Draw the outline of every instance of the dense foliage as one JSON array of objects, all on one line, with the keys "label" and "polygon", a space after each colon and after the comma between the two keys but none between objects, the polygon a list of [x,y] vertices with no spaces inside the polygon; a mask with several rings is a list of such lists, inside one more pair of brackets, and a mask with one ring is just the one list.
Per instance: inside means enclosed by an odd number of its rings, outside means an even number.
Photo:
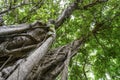
[{"label": "dense foliage", "polygon": [[[55,42],[52,47],[54,48],[57,47],[64,45],[74,40],[86,35],[90,32],[91,35],[87,41],[79,51],[77,55],[74,57],[72,59],[69,66],[69,80],[119,80],[120,78],[120,27],[120,4],[119,6],[120,0],[108,0],[107,2],[101,3],[89,8],[85,9],[84,6],[92,3],[96,1],[97,0],[84,0],[83,2],[79,4],[79,9],[78,9],[72,13],[71,17],[67,19],[64,23],[61,28],[57,29],[57,37]],[[46,22],[50,19],[57,19],[57,18],[63,10],[65,8],[71,3],[74,1],[72,0],[25,0],[25,3],[24,0],[1,0],[0,3],[0,12],[3,12],[4,10],[8,10],[6,14],[1,14],[4,21],[4,25],[27,23],[33,22],[36,20],[40,20],[44,22]],[[96,25],[101,25],[105,28],[102,28],[99,32],[95,33],[91,32]],[[22,5],[14,9],[11,8],[18,5]]]}]

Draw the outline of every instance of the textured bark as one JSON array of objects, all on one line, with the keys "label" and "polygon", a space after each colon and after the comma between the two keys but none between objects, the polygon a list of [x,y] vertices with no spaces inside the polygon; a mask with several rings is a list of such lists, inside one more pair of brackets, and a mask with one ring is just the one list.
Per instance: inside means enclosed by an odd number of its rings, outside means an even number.
[{"label": "textured bark", "polygon": [[26,77],[31,71],[34,66],[38,64],[38,63],[41,59],[46,53],[50,45],[52,44],[54,37],[49,37],[40,47],[33,52],[31,54],[25,61],[26,62],[22,62],[19,66],[7,79],[8,80],[18,80],[16,79],[20,80],[24,80]]},{"label": "textured bark", "polygon": [[[37,47],[42,45],[46,40],[49,36],[48,34],[49,28],[50,27],[46,27],[46,24],[40,22],[36,22],[28,25],[20,25],[7,28],[8,27],[1,27],[0,46],[0,64],[1,68],[0,66],[1,75],[5,78],[9,75],[4,76],[4,75],[4,74],[8,74],[12,72],[12,71],[6,73],[4,68],[9,69],[5,67],[9,66],[14,65],[12,64],[16,62],[16,60],[20,60],[19,59],[27,57],[30,53],[30,51],[31,51]],[[11,70],[10,68],[9,70]],[[3,35],[5,36],[2,36]]]},{"label": "textured bark", "polygon": [[[66,64],[64,64],[65,62],[68,58],[72,58],[72,56],[74,56],[76,52],[81,48],[84,43],[86,38],[82,38],[78,40],[74,40],[76,41],[70,43],[66,45],[55,49],[50,51],[46,54],[47,55],[43,57],[41,61],[40,60],[38,67],[37,65],[37,69],[33,69],[33,72],[30,73],[28,77],[30,77],[26,80],[37,80],[35,79],[42,80],[49,80],[47,79],[52,80],[54,80],[63,69]],[[69,52],[71,48],[71,52],[69,54]]]}]

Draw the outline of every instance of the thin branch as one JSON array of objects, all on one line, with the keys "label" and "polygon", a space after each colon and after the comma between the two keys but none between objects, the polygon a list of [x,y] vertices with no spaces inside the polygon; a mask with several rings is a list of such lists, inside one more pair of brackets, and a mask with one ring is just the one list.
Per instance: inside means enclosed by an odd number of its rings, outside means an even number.
[{"label": "thin branch", "polygon": [[12,57],[12,55],[9,56],[9,57],[5,62],[0,68],[0,72],[4,67],[8,62],[9,62]]},{"label": "thin branch", "polygon": [[98,4],[107,2],[109,0],[96,0],[96,1],[84,6],[83,5],[83,10],[87,9],[94,6]]},{"label": "thin branch", "polygon": [[19,19],[19,23],[24,23],[31,18],[31,15],[35,13],[37,10],[38,9],[42,6],[44,2],[42,2],[46,0],[41,0],[43,1],[40,1],[34,6],[29,10],[28,15],[24,16],[20,21]]},{"label": "thin branch", "polygon": [[104,45],[102,45],[96,35],[97,34],[93,34],[95,39],[96,39],[97,43],[100,45],[104,52],[105,54],[105,49]]},{"label": "thin branch", "polygon": [[12,10],[25,5],[30,5],[25,3],[24,4],[20,4],[12,7],[0,12],[0,15],[8,12]]},{"label": "thin branch", "polygon": [[87,59],[88,57],[89,56],[85,55],[85,58],[83,66],[83,73],[85,77],[85,80],[88,80],[85,69],[87,63]]}]

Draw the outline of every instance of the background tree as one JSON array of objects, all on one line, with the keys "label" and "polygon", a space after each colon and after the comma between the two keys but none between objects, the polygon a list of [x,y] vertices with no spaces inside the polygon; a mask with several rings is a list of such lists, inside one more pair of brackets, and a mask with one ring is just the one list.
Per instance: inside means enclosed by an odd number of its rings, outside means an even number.
[{"label": "background tree", "polygon": [[[56,79],[61,80],[114,80],[120,80],[120,54],[119,56],[120,48],[120,31],[119,33],[120,20],[119,15],[120,13],[119,8],[120,10],[119,0],[64,0],[8,0],[2,0],[0,3],[0,13],[2,22],[0,29],[0,80],[38,80],[52,80]],[[55,31],[53,30],[55,26]]]}]

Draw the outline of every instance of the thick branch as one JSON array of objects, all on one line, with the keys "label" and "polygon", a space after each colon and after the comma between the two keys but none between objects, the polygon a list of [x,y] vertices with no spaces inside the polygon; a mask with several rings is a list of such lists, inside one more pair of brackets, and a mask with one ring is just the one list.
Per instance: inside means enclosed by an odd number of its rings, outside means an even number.
[{"label": "thick branch", "polygon": [[76,0],[76,1],[67,7],[61,14],[57,19],[55,23],[56,27],[56,28],[60,28],[58,27],[61,26],[67,18],[69,18],[72,13],[76,10],[81,9],[79,10],[85,10],[98,4],[101,3],[108,1],[109,0],[96,0],[96,1],[86,5],[81,8],[79,8],[78,4],[83,1],[81,0]]},{"label": "thick branch", "polygon": [[6,26],[0,27],[0,35],[6,35],[16,33],[22,32],[30,28],[30,25],[26,24],[22,24],[20,25],[16,26],[18,25]]},{"label": "thick branch", "polygon": [[66,18],[68,18],[72,13],[78,6],[78,3],[82,0],[76,0],[76,1],[66,8],[58,18],[55,23],[57,29],[60,25],[62,25]]}]

